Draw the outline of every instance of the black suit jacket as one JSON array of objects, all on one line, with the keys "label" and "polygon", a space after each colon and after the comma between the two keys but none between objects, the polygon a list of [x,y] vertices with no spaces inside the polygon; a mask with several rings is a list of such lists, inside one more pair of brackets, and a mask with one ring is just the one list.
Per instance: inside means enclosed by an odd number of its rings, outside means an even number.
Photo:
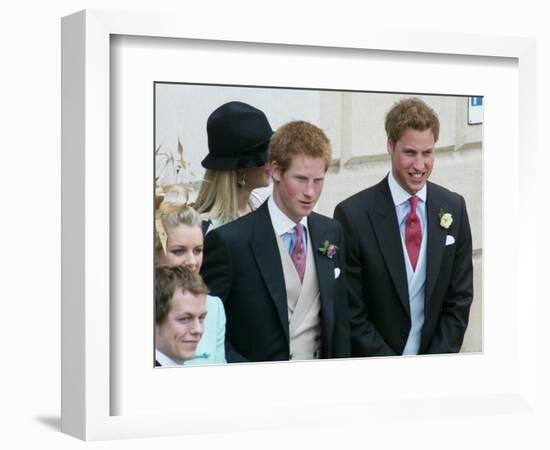
[{"label": "black suit jacket", "polygon": [[[259,209],[237,220],[213,230],[205,236],[204,259],[201,273],[212,294],[220,297],[224,303],[227,320],[226,329],[226,355],[229,362],[289,360],[289,327],[286,289],[282,266],[275,235],[266,201]],[[346,357],[350,356],[349,318],[346,289],[343,251],[338,251],[332,259],[317,251],[326,239],[343,249],[343,240],[341,227],[336,221],[313,212],[308,218],[308,245],[314,253],[320,292],[322,337],[322,358]],[[340,276],[335,280],[335,268],[340,268]]]},{"label": "black suit jacket", "polygon": [[[386,176],[382,182],[351,197],[337,205],[333,216],[342,224],[346,238],[346,253],[348,292],[350,304],[352,344],[352,356],[377,356],[402,354],[411,327],[409,297],[404,254],[394,205]],[[465,203],[461,196],[435,184],[427,182],[427,265],[425,291],[425,319],[421,334],[420,354],[459,352],[468,322],[470,306],[473,299],[472,239]],[[444,229],[440,224],[439,212],[452,213],[453,222],[449,229]],[[446,245],[447,235],[454,237],[454,244]]]}]

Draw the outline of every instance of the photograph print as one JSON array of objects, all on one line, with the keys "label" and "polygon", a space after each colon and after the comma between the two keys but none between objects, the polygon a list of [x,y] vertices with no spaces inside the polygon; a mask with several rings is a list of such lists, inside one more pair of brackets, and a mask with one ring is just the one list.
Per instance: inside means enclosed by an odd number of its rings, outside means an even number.
[{"label": "photograph print", "polygon": [[163,367],[235,363],[482,352],[482,155],[483,97],[192,84],[158,81],[154,86],[155,121],[154,236],[155,277],[154,366]]}]

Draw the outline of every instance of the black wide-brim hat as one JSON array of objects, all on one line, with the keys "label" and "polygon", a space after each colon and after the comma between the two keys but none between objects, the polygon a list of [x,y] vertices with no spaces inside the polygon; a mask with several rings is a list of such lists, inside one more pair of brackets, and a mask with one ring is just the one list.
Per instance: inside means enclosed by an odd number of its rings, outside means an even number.
[{"label": "black wide-brim hat", "polygon": [[216,170],[235,170],[241,168],[258,167],[264,165],[267,161],[267,149],[273,131],[264,113],[258,109],[248,104],[236,101],[232,101],[224,104],[211,113],[207,121],[207,130],[209,154],[202,160],[202,166],[207,169]]}]

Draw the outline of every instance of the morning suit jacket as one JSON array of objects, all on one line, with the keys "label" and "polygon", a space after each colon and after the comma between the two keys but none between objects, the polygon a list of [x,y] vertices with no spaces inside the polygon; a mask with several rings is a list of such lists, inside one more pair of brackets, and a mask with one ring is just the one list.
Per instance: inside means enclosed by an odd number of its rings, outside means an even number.
[{"label": "morning suit jacket", "polygon": [[[211,231],[205,236],[204,259],[201,273],[212,294],[220,297],[224,303],[227,320],[226,327],[226,355],[228,362],[289,360],[289,323],[286,291],[282,265],[274,231],[266,201],[254,212]],[[312,212],[308,217],[308,251],[313,251],[319,284],[321,307],[321,358],[350,357],[349,316],[345,280],[343,251],[338,251],[331,259],[317,250],[327,241],[343,249],[343,237],[340,225],[334,220]]]},{"label": "morning suit jacket", "polygon": [[[338,204],[333,216],[342,224],[346,238],[346,252],[348,295],[350,304],[352,347],[352,356],[380,356],[402,354],[411,326],[409,296],[404,254],[395,207],[386,177],[379,184],[358,193]],[[468,322],[470,308],[473,296],[472,238],[464,199],[459,195],[428,181],[426,205],[427,233],[427,264],[425,290],[424,318],[419,354],[459,352]],[[440,226],[440,212],[452,214],[453,224],[447,229]]]}]

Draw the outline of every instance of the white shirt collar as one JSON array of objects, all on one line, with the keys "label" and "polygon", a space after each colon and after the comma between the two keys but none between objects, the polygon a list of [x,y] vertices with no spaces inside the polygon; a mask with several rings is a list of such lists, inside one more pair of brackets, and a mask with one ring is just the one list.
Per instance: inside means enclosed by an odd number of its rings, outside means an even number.
[{"label": "white shirt collar", "polygon": [[[392,171],[390,171],[388,177],[388,184],[392,197],[395,207],[407,201],[412,196],[408,192],[401,187],[394,177]],[[415,194],[422,202],[426,203],[427,192],[427,188],[425,183],[421,190]]]},{"label": "white shirt collar", "polygon": [[155,349],[155,358],[157,362],[161,364],[161,366],[166,366],[183,365],[184,363],[185,362],[181,361],[174,360],[158,350],[159,349]]},{"label": "white shirt collar", "polygon": [[[290,232],[294,232],[294,228],[296,223],[286,216],[280,209],[276,204],[272,195],[268,199],[268,208],[272,223],[274,229],[278,236],[281,236],[286,233]],[[304,227],[307,231],[307,216],[303,216],[300,222]]]}]

